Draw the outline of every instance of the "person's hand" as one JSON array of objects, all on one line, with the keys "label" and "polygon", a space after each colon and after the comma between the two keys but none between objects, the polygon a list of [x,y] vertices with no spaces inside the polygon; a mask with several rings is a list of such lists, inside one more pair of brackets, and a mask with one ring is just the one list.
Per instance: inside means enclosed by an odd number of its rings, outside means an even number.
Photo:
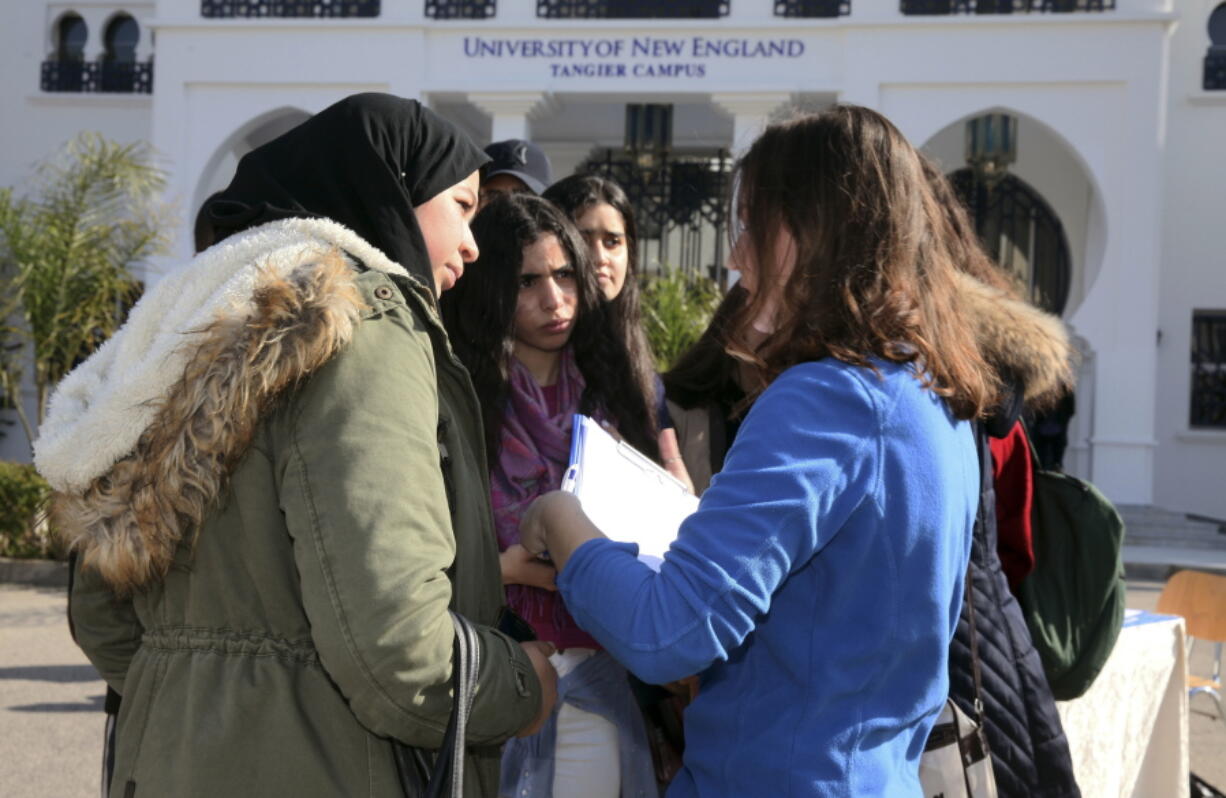
[{"label": "person's hand", "polygon": [[557,672],[548,659],[557,650],[552,644],[544,641],[528,641],[520,643],[532,663],[541,686],[541,704],[537,715],[531,722],[516,733],[516,737],[526,737],[538,733],[552,712],[557,700]]},{"label": "person's hand", "polygon": [[572,494],[561,491],[552,491],[537,498],[529,507],[520,519],[520,543],[531,556],[537,556],[550,550],[548,536],[551,527],[557,526],[559,512],[564,510],[564,505],[572,505],[575,509],[579,508],[578,499]]},{"label": "person's hand", "polygon": [[536,587],[551,591],[556,591],[556,571],[552,564],[542,561],[520,544],[513,544],[500,554],[500,566],[503,584],[518,584]]},{"label": "person's hand", "polygon": [[538,496],[521,518],[519,531],[521,544],[528,552],[538,555],[546,552],[558,574],[563,573],[569,559],[576,549],[589,540],[604,537],[602,533],[585,514],[576,495],[559,490]]},{"label": "person's hand", "polygon": [[676,433],[675,428],[665,428],[660,431],[658,439],[658,446],[662,464],[665,470],[684,485],[691,494],[695,494],[694,485],[682,458]]}]

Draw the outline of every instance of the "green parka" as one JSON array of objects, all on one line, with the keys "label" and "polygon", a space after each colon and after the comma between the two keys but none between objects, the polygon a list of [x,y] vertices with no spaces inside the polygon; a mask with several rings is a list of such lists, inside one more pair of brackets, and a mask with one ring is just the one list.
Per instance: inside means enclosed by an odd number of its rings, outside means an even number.
[{"label": "green parka", "polygon": [[59,388],[38,453],[38,464],[57,487],[58,521],[75,536],[81,562],[69,603],[76,639],[111,687],[123,695],[112,796],[399,796],[390,740],[438,748],[451,708],[452,609],[476,623],[481,639],[480,682],[469,723],[466,796],[495,796],[501,743],[537,715],[541,685],[521,647],[492,628],[503,602],[477,401],[465,370],[451,352],[428,289],[345,228],[328,221],[293,219],[257,227],[196,258],[190,268],[167,277],[138,306],[124,330]]}]

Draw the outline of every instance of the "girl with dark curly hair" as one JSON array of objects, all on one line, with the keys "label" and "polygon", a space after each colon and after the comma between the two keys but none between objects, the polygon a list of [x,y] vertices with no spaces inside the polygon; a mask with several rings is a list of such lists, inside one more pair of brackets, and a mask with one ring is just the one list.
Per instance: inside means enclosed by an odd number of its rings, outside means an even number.
[{"label": "girl with dark curly hair", "polygon": [[606,796],[655,794],[654,772],[643,724],[624,669],[573,621],[556,590],[553,567],[528,553],[519,542],[519,521],[524,510],[539,496],[559,486],[568,464],[573,413],[584,413],[607,423],[632,445],[658,460],[651,399],[641,388],[621,337],[606,335],[608,309],[582,239],[567,217],[547,201],[524,193],[496,197],[478,213],[472,227],[481,255],[442,303],[443,318],[456,351],[472,375],[482,409],[500,562],[509,605],[530,623],[538,637],[557,646],[554,662],[559,672],[559,709],[540,734],[513,742],[503,755],[504,794],[520,796]]}]

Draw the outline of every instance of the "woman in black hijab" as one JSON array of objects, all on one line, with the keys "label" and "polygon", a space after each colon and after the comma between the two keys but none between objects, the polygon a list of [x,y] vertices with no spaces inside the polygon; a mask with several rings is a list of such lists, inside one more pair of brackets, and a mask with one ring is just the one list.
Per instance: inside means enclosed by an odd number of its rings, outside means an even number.
[{"label": "woman in black hijab", "polygon": [[451,708],[452,610],[472,621],[479,636],[480,680],[466,732],[465,796],[495,796],[501,743],[513,734],[534,732],[552,708],[553,675],[545,643],[517,644],[494,629],[503,603],[477,400],[439,320],[435,302],[478,254],[467,225],[477,204],[477,169],[485,158],[462,134],[415,102],[370,93],[345,99],[241,160],[231,186],[209,200],[200,217],[212,246],[149,290],[114,340],[74,371],[57,389],[38,449],[38,464],[56,489],[56,517],[80,557],[69,607],[77,641],[122,700],[111,794],[197,796],[400,796],[391,741],[438,749]]},{"label": "woman in black hijab", "polygon": [[415,101],[369,92],[344,99],[242,158],[231,184],[208,200],[204,212],[213,229],[213,242],[267,222],[289,218],[325,218],[343,224],[429,286],[427,245],[413,211],[477,172],[489,158],[455,128]]}]

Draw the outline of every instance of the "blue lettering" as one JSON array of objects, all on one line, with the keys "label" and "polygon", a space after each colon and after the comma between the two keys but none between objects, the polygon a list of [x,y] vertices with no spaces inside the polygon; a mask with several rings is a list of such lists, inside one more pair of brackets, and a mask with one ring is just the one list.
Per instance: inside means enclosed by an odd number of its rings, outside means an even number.
[{"label": "blue lettering", "polygon": [[633,65],[631,72],[634,77],[659,78],[678,78],[682,77],[695,78],[705,77],[705,66],[700,64],[676,63],[638,63]]},{"label": "blue lettering", "polygon": [[632,39],[632,55],[638,55],[659,58],[681,56],[686,43],[682,40],[674,40],[649,37],[644,37]]},{"label": "blue lettering", "polygon": [[555,63],[550,65],[551,76],[555,78],[564,78],[577,77],[596,78],[625,77],[626,73],[625,64],[615,63],[617,64],[591,62],[583,63],[563,64]]}]

